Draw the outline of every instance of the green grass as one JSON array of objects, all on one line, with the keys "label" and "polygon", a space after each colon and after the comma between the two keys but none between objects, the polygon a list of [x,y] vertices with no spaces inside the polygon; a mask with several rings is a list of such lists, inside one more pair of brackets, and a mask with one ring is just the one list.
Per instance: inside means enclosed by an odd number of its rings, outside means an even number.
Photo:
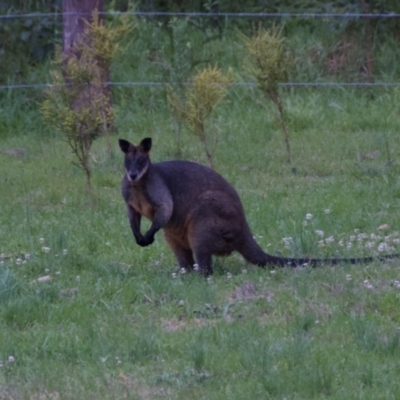
[{"label": "green grass", "polygon": [[[400,315],[399,260],[365,265],[273,270],[261,269],[246,264],[238,255],[216,260],[213,277],[209,281],[195,274],[176,274],[175,260],[159,232],[153,245],[142,249],[133,242],[120,191],[123,159],[114,136],[110,153],[104,139],[94,143],[92,154],[93,183],[96,199],[94,203],[86,191],[84,173],[72,165],[73,157],[63,138],[42,124],[37,105],[41,98],[35,91],[5,93],[0,100],[0,399],[293,399],[396,399],[400,398]],[[228,101],[218,109],[213,123],[220,134],[214,157],[216,169],[238,189],[254,234],[261,246],[272,254],[321,256],[319,257],[377,255],[379,244],[397,252],[400,226],[399,95],[396,90],[295,89],[284,93],[293,157],[292,165],[287,165],[282,136],[274,124],[270,107],[255,89],[236,87],[230,91]],[[178,151],[174,128],[160,88],[119,88],[115,90],[118,136],[136,142],[146,136],[153,137],[152,161],[176,158]],[[205,163],[202,146],[186,131],[182,132],[181,157]],[[129,59],[125,59],[117,73],[129,77]],[[134,78],[147,78],[145,64],[140,64]],[[234,58],[235,52],[229,47],[228,57]],[[37,281],[47,275],[51,280]]]},{"label": "green grass", "polygon": [[[398,261],[380,264],[269,271],[247,265],[237,255],[215,261],[215,275],[208,281],[194,274],[174,275],[176,262],[159,233],[156,242],[146,250],[135,245],[126,219],[120,188],[122,158],[114,138],[110,155],[101,139],[93,147],[94,188],[98,200],[94,206],[86,192],[83,173],[71,164],[72,155],[60,136],[43,132],[30,103],[19,105],[12,118],[17,126],[33,124],[29,131],[12,130],[1,142],[0,169],[1,182],[0,273],[0,399],[44,398],[225,399],[269,398],[274,399],[397,399],[400,395],[399,373],[400,369],[399,314],[400,298]],[[216,119],[221,131],[215,157],[217,169],[233,183],[241,195],[251,227],[261,245],[270,252],[291,255],[345,256],[374,254],[384,236],[391,247],[399,225],[399,147],[395,133],[400,119],[392,111],[398,102],[396,93],[384,92],[372,98],[362,92],[306,91],[293,92],[287,99],[294,164],[286,165],[282,137],[269,120],[266,109],[255,102],[245,107],[237,100],[243,93],[232,91],[230,103],[221,108]],[[119,136],[135,141],[150,134],[154,139],[153,161],[173,158],[176,148],[167,110],[144,113],[119,108]],[[200,145],[186,132],[181,146],[184,158],[205,161]],[[324,239],[332,235],[335,241],[320,248],[315,230],[324,230]],[[371,234],[380,235],[372,249],[364,247]],[[379,157],[367,160],[362,154],[380,151]],[[48,274],[52,279],[44,283],[36,280]],[[283,237],[292,237],[292,242],[286,249]],[[376,229],[385,223],[390,227],[383,232]],[[18,148],[26,150],[22,156],[12,151]]]}]

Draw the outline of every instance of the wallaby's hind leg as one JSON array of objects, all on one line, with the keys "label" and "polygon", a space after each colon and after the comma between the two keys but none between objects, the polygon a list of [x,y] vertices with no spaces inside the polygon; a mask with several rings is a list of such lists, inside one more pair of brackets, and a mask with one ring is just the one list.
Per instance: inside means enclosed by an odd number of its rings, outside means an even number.
[{"label": "wallaby's hind leg", "polygon": [[178,262],[179,268],[184,268],[190,270],[192,270],[195,263],[192,252],[190,249],[178,248],[176,247],[172,249]]},{"label": "wallaby's hind leg", "polygon": [[193,256],[192,250],[186,246],[185,246],[178,240],[171,235],[165,232],[165,238],[168,244],[174,253],[178,263],[179,268],[184,268],[190,270],[192,270],[195,263]]},{"label": "wallaby's hind leg", "polygon": [[208,276],[213,274],[212,263],[212,257],[211,253],[208,252],[200,247],[194,249],[195,258],[200,271],[204,276]]}]

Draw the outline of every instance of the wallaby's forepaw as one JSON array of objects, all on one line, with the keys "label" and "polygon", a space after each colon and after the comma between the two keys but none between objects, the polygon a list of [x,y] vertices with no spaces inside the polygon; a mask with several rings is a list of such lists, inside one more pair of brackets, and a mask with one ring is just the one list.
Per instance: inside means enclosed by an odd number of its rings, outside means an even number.
[{"label": "wallaby's forepaw", "polygon": [[146,236],[142,236],[138,238],[136,238],[136,240],[137,244],[143,247],[145,247],[152,244],[154,241],[154,236],[150,236],[144,235]]},{"label": "wallaby's forepaw", "polygon": [[136,242],[138,245],[143,247],[148,245],[148,244],[145,238],[141,235],[140,237],[135,236]]}]

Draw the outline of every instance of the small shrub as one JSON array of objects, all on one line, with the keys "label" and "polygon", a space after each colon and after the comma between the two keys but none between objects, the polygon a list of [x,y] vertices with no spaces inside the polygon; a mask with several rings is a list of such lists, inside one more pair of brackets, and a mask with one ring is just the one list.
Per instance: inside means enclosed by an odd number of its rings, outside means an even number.
[{"label": "small shrub", "polygon": [[287,81],[287,72],[289,64],[288,59],[285,53],[283,44],[285,39],[282,36],[282,28],[273,27],[267,30],[260,29],[253,37],[249,38],[242,34],[241,36],[251,61],[251,65],[248,69],[251,75],[255,77],[259,88],[276,106],[278,111],[279,121],[284,138],[287,156],[287,161],[291,163],[291,153],[289,136],[287,126],[285,120],[284,105],[279,88],[279,83]]},{"label": "small shrub", "polygon": [[92,22],[86,22],[86,27],[84,33],[76,43],[72,52],[65,56],[58,50],[54,62],[55,67],[51,73],[52,83],[46,93],[46,98],[42,104],[41,111],[45,121],[56,130],[64,134],[68,143],[77,159],[76,165],[84,170],[87,180],[88,191],[92,194],[91,177],[91,170],[89,165],[90,151],[93,141],[103,134],[107,134],[107,130],[114,122],[114,112],[111,101],[111,93],[107,83],[109,79],[109,69],[112,61],[121,49],[119,43],[123,36],[134,27],[125,19],[121,19],[121,24],[116,27],[107,27],[100,21],[98,13],[94,12]]},{"label": "small shrub", "polygon": [[[206,126],[206,122],[211,115],[216,105],[220,103],[224,98],[226,94],[228,86],[232,83],[230,78],[222,73],[218,67],[208,67],[198,72],[193,78],[192,84],[186,91],[184,100],[173,90],[171,86],[167,87],[168,100],[172,110],[179,119],[183,120],[192,133],[197,136],[203,145],[209,164],[213,169],[213,151],[210,144],[211,138]],[[214,149],[217,139],[214,131]]]}]

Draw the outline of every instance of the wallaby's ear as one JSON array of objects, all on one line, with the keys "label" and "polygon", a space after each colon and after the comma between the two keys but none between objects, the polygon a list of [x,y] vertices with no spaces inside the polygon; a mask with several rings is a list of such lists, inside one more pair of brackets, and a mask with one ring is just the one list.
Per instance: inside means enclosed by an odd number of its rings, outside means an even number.
[{"label": "wallaby's ear", "polygon": [[123,139],[119,139],[119,145],[122,152],[126,154],[127,153],[128,153],[132,145],[129,141]]},{"label": "wallaby's ear", "polygon": [[152,139],[150,138],[145,138],[140,142],[140,146],[145,153],[147,153],[151,150],[152,144]]}]

